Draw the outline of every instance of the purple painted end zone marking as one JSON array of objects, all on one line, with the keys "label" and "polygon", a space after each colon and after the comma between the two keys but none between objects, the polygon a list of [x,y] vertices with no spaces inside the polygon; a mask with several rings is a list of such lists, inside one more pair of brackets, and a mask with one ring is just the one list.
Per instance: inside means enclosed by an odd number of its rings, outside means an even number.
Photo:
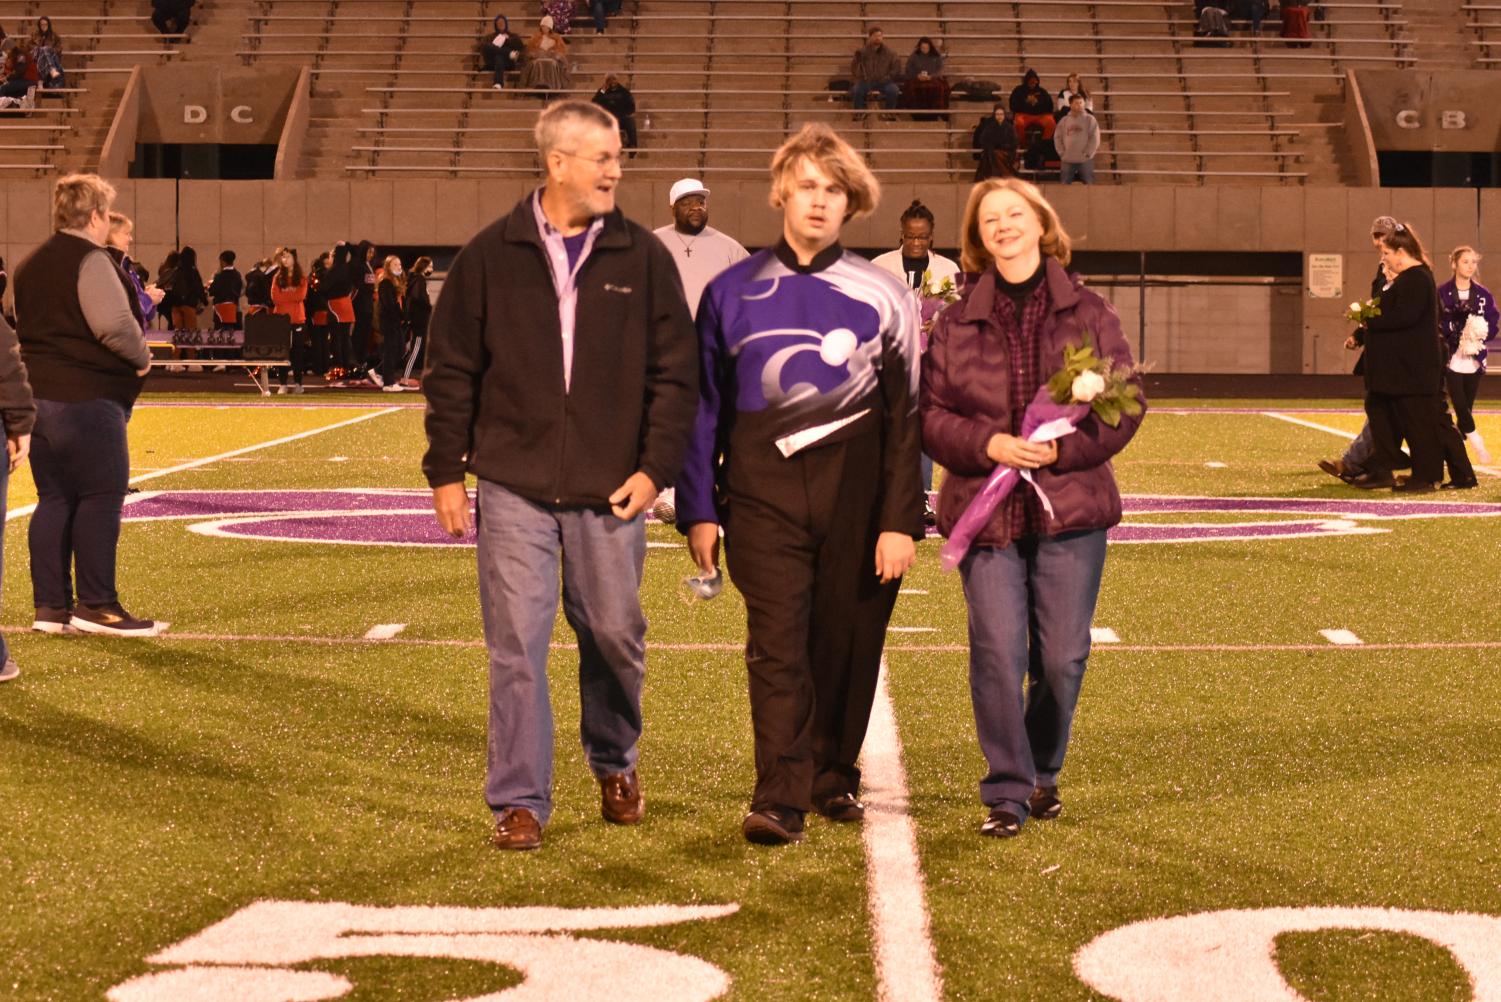
[{"label": "purple painted end zone marking", "polygon": [[[125,506],[125,521],[186,520],[204,534],[239,538],[365,545],[448,546],[473,544],[472,538],[456,540],[439,531],[432,516],[429,493],[424,489],[355,489],[351,490],[171,491],[146,496]],[[1284,516],[1283,522],[1260,519],[1210,524],[1125,523],[1110,531],[1113,543],[1156,543],[1333,536],[1372,531],[1370,527],[1351,527],[1351,520],[1385,520],[1440,517],[1501,517],[1501,504],[1431,501],[1295,498],[1237,498],[1130,495],[1122,499],[1126,516],[1154,514],[1230,513],[1251,516]]]}]

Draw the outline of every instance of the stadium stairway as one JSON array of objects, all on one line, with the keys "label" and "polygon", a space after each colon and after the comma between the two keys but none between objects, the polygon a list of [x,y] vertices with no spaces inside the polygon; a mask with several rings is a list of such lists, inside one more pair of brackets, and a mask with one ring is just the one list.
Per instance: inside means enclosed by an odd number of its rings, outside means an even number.
[{"label": "stadium stairway", "polygon": [[1477,54],[1469,43],[1472,33],[1467,17],[1457,0],[1403,0],[1403,13],[1414,41],[1412,49],[1417,68],[1428,70],[1460,69],[1473,66]]}]

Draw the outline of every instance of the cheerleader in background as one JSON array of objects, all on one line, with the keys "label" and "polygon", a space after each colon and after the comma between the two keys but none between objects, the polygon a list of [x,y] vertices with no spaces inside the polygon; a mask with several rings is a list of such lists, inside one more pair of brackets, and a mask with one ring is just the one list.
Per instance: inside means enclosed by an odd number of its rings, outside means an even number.
[{"label": "cheerleader in background", "polygon": [[[303,341],[305,336],[306,314],[305,302],[308,291],[308,277],[303,273],[295,248],[279,248],[273,258],[278,266],[271,282],[272,313],[288,316],[292,327],[289,362],[293,383],[292,393],[303,393],[303,376],[306,364],[306,353]],[[280,384],[278,394],[288,393],[288,366],[279,366],[276,371]]]},{"label": "cheerleader in background", "polygon": [[1475,423],[1472,412],[1481,378],[1486,371],[1487,343],[1498,334],[1498,313],[1493,294],[1475,279],[1481,256],[1473,247],[1461,246],[1451,251],[1450,262],[1453,277],[1438,287],[1440,316],[1439,322],[1448,358],[1444,376],[1459,428],[1480,463],[1489,464],[1491,459]]}]

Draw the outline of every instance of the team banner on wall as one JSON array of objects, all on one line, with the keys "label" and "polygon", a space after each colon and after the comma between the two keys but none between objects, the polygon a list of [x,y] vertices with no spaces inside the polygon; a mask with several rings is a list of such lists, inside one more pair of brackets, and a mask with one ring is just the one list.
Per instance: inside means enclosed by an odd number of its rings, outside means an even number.
[{"label": "team banner on wall", "polygon": [[1361,70],[1353,74],[1363,100],[1377,151],[1415,151],[1490,152],[1501,149],[1501,104],[1494,97],[1501,89],[1501,72],[1472,70],[1447,71]]}]

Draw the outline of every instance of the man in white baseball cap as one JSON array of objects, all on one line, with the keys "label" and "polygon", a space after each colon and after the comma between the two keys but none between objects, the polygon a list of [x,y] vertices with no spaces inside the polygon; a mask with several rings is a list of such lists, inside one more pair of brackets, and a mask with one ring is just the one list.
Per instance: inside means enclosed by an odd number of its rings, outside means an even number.
[{"label": "man in white baseball cap", "polygon": [[671,186],[669,200],[674,222],[656,229],[654,233],[668,250],[676,263],[684,288],[687,303],[696,316],[700,299],[707,284],[727,267],[748,257],[748,252],[739,242],[708,225],[708,189],[697,178],[682,178]]}]

